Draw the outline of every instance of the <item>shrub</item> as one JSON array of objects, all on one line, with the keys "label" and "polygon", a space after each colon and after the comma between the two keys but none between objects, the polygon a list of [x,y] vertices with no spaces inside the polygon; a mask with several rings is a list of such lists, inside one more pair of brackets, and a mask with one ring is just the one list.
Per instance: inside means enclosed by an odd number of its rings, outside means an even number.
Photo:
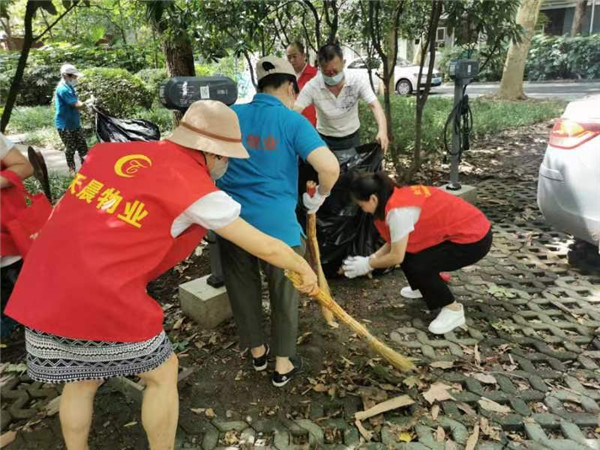
[{"label": "shrub", "polygon": [[160,84],[168,78],[166,69],[143,69],[136,73],[136,76],[142,80],[146,85],[147,89],[151,92],[155,104],[158,104]]},{"label": "shrub", "polygon": [[9,133],[15,134],[35,131],[45,127],[54,127],[54,114],[52,108],[45,106],[38,106],[36,107],[16,107],[12,113],[8,128]]},{"label": "shrub", "polygon": [[574,37],[537,35],[533,37],[526,65],[527,79],[532,80],[566,79],[570,78],[581,79],[595,79],[600,78],[600,35],[596,34],[589,36],[580,36]]},{"label": "shrub", "polygon": [[[49,174],[50,187],[53,203],[55,203],[61,198],[72,181],[72,176],[54,173]],[[41,185],[36,178],[30,177],[23,183],[31,194],[43,193]]]},{"label": "shrub", "polygon": [[84,101],[94,95],[97,104],[109,114],[117,117],[128,118],[138,107],[150,108],[152,104],[152,96],[142,80],[123,69],[105,68],[94,68],[83,70],[84,78],[82,78],[77,88],[80,100]]},{"label": "shrub", "polygon": [[159,126],[161,133],[161,137],[164,137],[172,132],[173,126],[173,116],[171,111],[163,107],[155,106],[151,109],[144,109],[140,108],[133,113],[130,118],[149,120]]}]

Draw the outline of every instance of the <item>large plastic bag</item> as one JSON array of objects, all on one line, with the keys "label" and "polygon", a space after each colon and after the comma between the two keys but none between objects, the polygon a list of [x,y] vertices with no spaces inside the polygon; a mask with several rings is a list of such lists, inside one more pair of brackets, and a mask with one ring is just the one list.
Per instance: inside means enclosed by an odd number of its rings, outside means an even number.
[{"label": "large plastic bag", "polygon": [[99,142],[118,142],[141,141],[155,141],[160,140],[160,130],[157,125],[149,121],[142,119],[120,119],[110,116],[100,109],[94,106],[94,111],[96,118],[96,134]]},{"label": "large plastic bag", "polygon": [[[344,259],[351,255],[369,255],[379,248],[383,243],[373,223],[373,217],[363,212],[351,199],[348,192],[348,185],[353,174],[357,172],[373,172],[382,170],[383,152],[378,143],[370,143],[354,148],[334,152],[340,164],[340,178],[325,202],[317,212],[317,236],[319,243],[322,267],[327,277],[335,277]],[[299,178],[299,190],[300,196],[306,189],[306,180],[318,180],[316,173],[312,167],[304,163],[300,165]],[[305,226],[306,210],[298,207],[298,217],[303,227]]]}]

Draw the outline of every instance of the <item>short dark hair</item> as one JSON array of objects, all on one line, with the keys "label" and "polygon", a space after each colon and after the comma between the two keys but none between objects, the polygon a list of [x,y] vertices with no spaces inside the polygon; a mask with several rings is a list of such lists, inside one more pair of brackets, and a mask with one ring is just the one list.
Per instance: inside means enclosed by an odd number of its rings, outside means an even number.
[{"label": "short dark hair", "polygon": [[289,82],[293,84],[296,95],[300,91],[298,86],[296,77],[292,75],[288,74],[277,73],[275,74],[267,75],[258,81],[258,92],[263,92],[267,88],[277,89],[285,83]]},{"label": "short dark hair", "polygon": [[376,219],[385,220],[385,208],[388,201],[392,194],[396,185],[392,179],[383,171],[372,173],[364,173],[358,174],[350,181],[350,193],[353,200],[368,201],[373,194],[378,198],[378,205],[373,215]]},{"label": "short dark hair", "polygon": [[292,41],[289,46],[291,46],[296,47],[301,54],[304,54],[305,52],[305,48],[303,44],[299,41]]},{"label": "short dark hair", "polygon": [[319,64],[327,63],[335,58],[336,56],[343,60],[343,52],[339,44],[337,42],[333,43],[328,43],[321,47],[318,51],[317,57]]}]

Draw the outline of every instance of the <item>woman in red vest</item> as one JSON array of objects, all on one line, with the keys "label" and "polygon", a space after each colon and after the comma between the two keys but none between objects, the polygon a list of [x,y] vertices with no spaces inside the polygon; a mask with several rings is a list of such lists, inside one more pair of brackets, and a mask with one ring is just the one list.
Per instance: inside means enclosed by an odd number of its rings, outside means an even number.
[{"label": "woman in red vest", "polygon": [[146,385],[142,407],[142,422],[152,450],[173,449],[178,418],[177,359],[163,328],[163,309],[146,292],[147,283],[189,256],[204,237],[208,229],[273,265],[298,272],[303,276],[303,292],[315,292],[318,279],[304,259],[283,243],[260,232],[239,218],[241,205],[214,186],[214,181],[226,172],[228,158],[249,158],[241,140],[241,132],[236,114],[220,102],[200,101],[192,104],[171,136],[164,141],[99,144],[93,148],[29,252],[6,310],[8,315],[25,325],[28,374],[32,379],[46,383],[66,383],[61,397],[60,412],[61,425],[68,450],[87,450],[95,392],[103,380],[116,376],[139,375]]},{"label": "woman in red vest", "polygon": [[376,228],[387,243],[369,257],[353,256],[344,261],[343,269],[346,276],[352,278],[367,274],[374,269],[383,269],[400,264],[410,285],[401,290],[401,295],[408,298],[423,298],[430,310],[442,309],[429,326],[429,331],[435,334],[444,334],[465,323],[464,307],[457,302],[447,284],[440,276],[441,271],[454,271],[477,262],[489,252],[492,242],[491,224],[481,211],[462,199],[431,186],[396,186],[384,171],[372,174],[363,174],[351,181],[350,194],[363,211],[374,215]]}]

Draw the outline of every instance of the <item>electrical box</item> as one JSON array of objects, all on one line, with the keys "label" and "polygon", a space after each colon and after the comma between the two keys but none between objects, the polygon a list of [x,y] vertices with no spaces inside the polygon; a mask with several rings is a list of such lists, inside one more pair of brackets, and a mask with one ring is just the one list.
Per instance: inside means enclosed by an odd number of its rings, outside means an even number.
[{"label": "electrical box", "polygon": [[160,102],[168,109],[184,111],[194,102],[200,100],[213,100],[220,101],[229,106],[236,102],[238,95],[237,84],[229,78],[224,76],[212,76],[208,77],[176,77],[169,79],[161,84],[159,94]]},{"label": "electrical box", "polygon": [[477,60],[467,59],[458,59],[450,62],[449,69],[449,75],[452,79],[457,80],[465,80],[472,79],[477,76],[478,72],[479,65]]}]

